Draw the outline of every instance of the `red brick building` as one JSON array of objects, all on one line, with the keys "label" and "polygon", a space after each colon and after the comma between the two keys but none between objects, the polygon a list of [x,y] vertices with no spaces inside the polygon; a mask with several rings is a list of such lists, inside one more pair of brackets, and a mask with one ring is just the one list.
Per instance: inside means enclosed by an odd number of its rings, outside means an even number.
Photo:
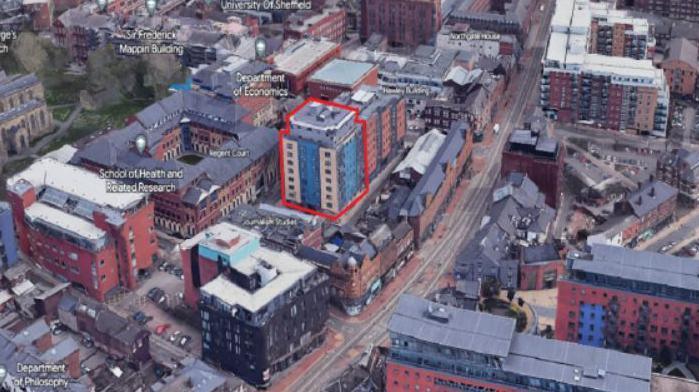
[{"label": "red brick building", "polygon": [[677,38],[670,41],[667,56],[662,63],[661,66],[664,71],[671,92],[683,96],[693,96],[697,89],[697,76],[699,73],[698,47],[693,43],[685,38]]},{"label": "red brick building", "polygon": [[657,357],[663,350],[668,351],[679,360],[696,359],[699,352],[699,299],[699,286],[696,281],[699,271],[699,263],[695,260],[607,245],[593,245],[589,254],[573,252],[568,255],[566,277],[559,282],[555,332],[556,339],[578,342],[583,344],[610,348]]},{"label": "red brick building", "polygon": [[367,171],[372,179],[400,152],[407,130],[406,100],[403,96],[384,94],[378,87],[362,86],[353,94],[348,92],[338,97],[336,101],[359,109],[361,118],[366,121],[367,149]]},{"label": "red brick building", "polygon": [[626,200],[621,203],[621,213],[631,213],[634,218],[629,225],[623,228],[622,236],[624,243],[628,243],[628,239],[632,241],[643,235],[649,230],[655,229],[660,226],[670,221],[674,216],[677,205],[678,190],[663,182],[652,179],[644,183],[640,183],[638,189],[627,196]]},{"label": "red brick building", "polygon": [[[43,373],[47,383],[59,381],[61,378],[65,383],[68,390],[78,389],[85,386],[78,384],[76,380],[81,377],[80,360],[80,348],[73,338],[67,337],[54,344],[50,328],[43,319],[38,319],[28,325],[21,323],[22,329],[0,330],[0,345],[4,346],[3,354],[0,354],[0,362],[6,367],[6,374],[3,378],[4,384],[0,384],[6,388],[8,380],[21,381],[28,373],[19,371],[20,364],[48,364],[65,365],[65,371]],[[4,388],[2,390],[13,390]]]},{"label": "red brick building", "polygon": [[220,269],[227,264],[234,263],[249,256],[260,247],[261,238],[259,234],[237,227],[230,223],[224,222],[213,226],[186,241],[182,242],[179,246],[185,283],[184,296],[185,303],[196,309],[199,301],[199,288],[216,278],[220,273]]},{"label": "red brick building", "polygon": [[[430,391],[437,392],[470,391],[505,392],[528,391],[601,391],[599,392],[651,391],[651,358],[627,354],[612,350],[567,343],[517,331],[514,319],[436,303],[416,296],[406,294],[401,296],[388,324],[390,343],[386,360],[386,381],[384,390],[389,392],[410,391]],[[584,376],[582,369],[588,369]]]},{"label": "red brick building", "polygon": [[341,46],[331,41],[323,40],[318,40],[304,39],[295,42],[281,53],[274,57],[273,62],[275,66],[273,73],[283,75],[286,79],[284,84],[279,87],[287,88],[291,94],[297,95],[305,93],[307,79],[317,70],[334,58],[339,57],[341,50]]},{"label": "red brick building", "polygon": [[[145,180],[152,185],[160,184],[168,187],[152,194],[155,205],[155,224],[165,231],[184,237],[190,237],[216,222],[240,204],[254,202],[263,191],[276,184],[278,172],[277,155],[277,130],[259,127],[242,122],[249,112],[238,105],[191,91],[177,93],[157,102],[138,113],[134,122],[125,128],[113,132],[96,139],[76,154],[74,161],[92,170],[109,169],[128,170],[141,167],[159,167],[174,173],[181,173],[181,178]],[[141,155],[134,147],[136,138],[143,134],[147,135],[147,147]],[[202,158],[190,164],[180,160],[192,152]],[[134,159],[118,159],[129,155]]]},{"label": "red brick building", "polygon": [[24,11],[31,15],[32,27],[34,31],[47,31],[51,29],[53,24],[54,2],[53,0],[33,0],[29,1],[23,1]]},{"label": "red brick building", "polygon": [[440,218],[446,209],[455,189],[465,175],[469,166],[473,146],[472,137],[468,134],[472,131],[465,122],[455,123],[449,131],[443,144],[434,158],[429,164],[421,178],[411,190],[400,210],[400,215],[406,217],[413,228],[415,242],[417,246],[427,239],[437,226]]},{"label": "red brick building", "polygon": [[150,337],[151,333],[147,328],[137,325],[136,322],[122,317],[108,309],[104,304],[97,303],[84,298],[78,299],[72,296],[65,296],[59,313],[61,322],[77,333],[89,335],[97,347],[111,356],[124,360],[130,365],[137,369],[146,363],[150,361]]},{"label": "red brick building", "polygon": [[353,93],[363,85],[374,86],[378,84],[378,66],[374,64],[338,59],[334,59],[326,64],[311,75],[308,80],[307,84],[309,95],[326,100],[332,100],[344,92]]},{"label": "red brick building", "polygon": [[363,41],[368,39],[374,33],[379,33],[385,35],[390,44],[412,46],[429,43],[440,29],[442,23],[441,0],[361,0],[361,27],[360,36]]},{"label": "red brick building", "polygon": [[337,42],[342,42],[347,31],[347,13],[344,9],[338,8],[324,10],[320,13],[300,11],[294,14],[287,19],[284,29],[284,39],[292,39],[299,40],[305,38],[323,38]]},{"label": "red brick building", "polygon": [[112,13],[119,14],[123,16],[127,16],[135,13],[136,10],[140,7],[145,7],[145,2],[137,0],[108,0],[107,12]]},{"label": "red brick building", "polygon": [[108,35],[116,30],[116,23],[114,18],[110,15],[98,14],[92,14],[84,8],[70,8],[53,21],[53,35],[58,46],[66,48],[70,57],[75,61],[81,63],[85,63],[89,53],[107,42]]},{"label": "red brick building", "polygon": [[546,196],[546,203],[550,206],[555,208],[559,205],[563,184],[563,175],[565,151],[556,140],[547,137],[531,130],[514,130],[510,136],[509,140],[502,153],[502,163],[500,173],[503,178],[513,172],[525,173],[539,188]]},{"label": "red brick building", "polygon": [[113,193],[107,191],[108,181],[89,171],[48,158],[44,158],[34,163],[27,169],[8,180],[8,197],[12,208],[19,247],[23,253],[53,273],[61,276],[93,298],[104,301],[107,294],[121,287],[134,290],[138,285],[138,273],[150,268],[157,255],[158,248],[154,230],[154,206],[145,193]]},{"label": "red brick building", "polygon": [[558,279],[565,271],[565,266],[562,257],[552,244],[548,243],[543,245],[531,246],[522,248],[519,270],[519,290],[539,290],[554,288]]}]

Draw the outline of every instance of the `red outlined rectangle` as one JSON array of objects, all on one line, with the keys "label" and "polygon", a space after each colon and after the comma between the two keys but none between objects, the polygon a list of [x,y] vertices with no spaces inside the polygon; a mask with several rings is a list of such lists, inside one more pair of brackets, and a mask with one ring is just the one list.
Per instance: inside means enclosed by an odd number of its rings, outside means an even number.
[{"label": "red outlined rectangle", "polygon": [[[283,206],[306,213],[319,216],[332,221],[336,221],[356,205],[369,193],[370,181],[368,170],[368,151],[366,121],[360,118],[360,112],[358,108],[353,107],[333,102],[310,97],[297,107],[285,116],[285,128],[279,131],[279,160],[281,192],[281,202]],[[285,135],[289,135],[291,131],[290,122],[292,117],[304,107],[311,103],[315,103],[340,108],[354,113],[354,122],[361,125],[362,129],[363,161],[364,165],[364,190],[359,194],[338,213],[334,215],[325,212],[319,211],[287,201],[285,193],[285,184],[284,155],[283,140]]]}]

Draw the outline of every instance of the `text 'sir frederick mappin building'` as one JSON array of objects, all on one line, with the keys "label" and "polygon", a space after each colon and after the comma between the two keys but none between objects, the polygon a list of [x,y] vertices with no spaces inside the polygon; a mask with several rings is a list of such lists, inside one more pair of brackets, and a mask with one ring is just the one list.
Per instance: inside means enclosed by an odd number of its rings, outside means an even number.
[{"label": "text 'sir frederick mappin building'", "polygon": [[347,109],[313,102],[308,104],[291,117],[289,134],[284,137],[283,152],[284,166],[284,190],[287,201],[318,211],[322,210],[335,214],[339,213],[364,190],[364,153],[361,124],[356,121],[356,113]]}]

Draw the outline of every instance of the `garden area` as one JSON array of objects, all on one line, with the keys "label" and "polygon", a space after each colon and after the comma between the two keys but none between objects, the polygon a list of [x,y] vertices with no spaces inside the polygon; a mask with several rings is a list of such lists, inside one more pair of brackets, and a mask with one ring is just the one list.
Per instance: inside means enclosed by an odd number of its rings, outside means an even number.
[{"label": "garden area", "polygon": [[500,286],[497,282],[491,281],[485,281],[482,286],[482,290],[483,298],[479,305],[481,311],[495,315],[512,318],[516,320],[516,331],[521,332],[526,331],[528,324],[528,318],[527,313],[524,308],[525,302],[521,297],[514,300],[515,294],[515,290],[511,289],[506,291],[505,299],[502,295]]},{"label": "garden area", "polygon": [[114,105],[110,105],[95,111],[84,110],[80,113],[66,133],[52,141],[38,152],[42,155],[59,148],[65,144],[72,144],[83,138],[96,133],[124,126],[127,119],[153,102],[146,100],[126,100],[122,102]]}]

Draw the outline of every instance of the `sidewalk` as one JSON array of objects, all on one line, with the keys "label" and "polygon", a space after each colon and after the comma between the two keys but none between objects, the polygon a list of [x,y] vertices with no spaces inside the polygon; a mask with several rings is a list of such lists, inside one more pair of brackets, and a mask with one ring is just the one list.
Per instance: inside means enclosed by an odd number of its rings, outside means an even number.
[{"label": "sidewalk", "polygon": [[[677,230],[682,226],[692,219],[699,217],[699,209],[696,209],[672,223],[668,225],[660,231],[656,233],[653,237],[648,240],[641,243],[634,249],[640,250],[644,250],[660,241],[664,239],[669,235]],[[686,241],[686,240],[677,244],[674,248],[675,248]],[[689,239],[689,243],[694,239]]]},{"label": "sidewalk", "polygon": [[273,377],[272,385],[267,391],[274,392],[288,391],[288,387],[292,385],[304,375],[308,370],[316,365],[325,355],[341,346],[345,339],[344,335],[328,327],[324,344],[317,348],[311,353],[302,358],[299,362],[293,364],[287,369]]}]

